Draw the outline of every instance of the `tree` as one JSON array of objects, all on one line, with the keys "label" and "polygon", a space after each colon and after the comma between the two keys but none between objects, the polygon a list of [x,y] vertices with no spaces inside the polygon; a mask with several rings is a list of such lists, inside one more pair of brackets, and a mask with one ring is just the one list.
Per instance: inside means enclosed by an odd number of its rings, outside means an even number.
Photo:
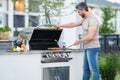
[{"label": "tree", "polygon": [[[33,10],[38,9],[39,13],[40,11],[41,16],[45,16],[45,20],[46,24],[51,24],[51,22],[50,17],[57,16],[59,16],[61,13],[61,9],[64,5],[64,0],[37,0],[37,2],[36,2],[33,0],[29,0],[29,10]],[[39,7],[39,8],[36,7],[40,6]]]},{"label": "tree", "polygon": [[[43,18],[44,18],[45,25],[46,24],[52,24],[51,20],[53,16],[54,17],[58,17],[57,18],[61,16],[62,16],[62,10],[67,8],[75,4],[76,3],[72,3],[68,6],[64,6],[64,4],[65,0],[28,0],[29,5],[26,9],[25,7],[25,13],[26,11],[29,15],[30,12],[37,13],[39,13],[39,15],[37,15],[33,18],[30,17],[29,19],[34,23],[39,23],[37,21]],[[19,0],[13,0],[14,3]],[[30,25],[32,25],[31,22]],[[73,12],[72,10],[71,12]]]},{"label": "tree", "polygon": [[102,16],[103,20],[103,22],[100,27],[99,33],[101,34],[105,34],[114,33],[116,30],[115,26],[114,26],[112,21],[110,20],[112,19],[116,16],[115,15],[114,11],[111,7],[110,5],[105,5],[107,6],[101,7],[102,12],[103,12]]}]

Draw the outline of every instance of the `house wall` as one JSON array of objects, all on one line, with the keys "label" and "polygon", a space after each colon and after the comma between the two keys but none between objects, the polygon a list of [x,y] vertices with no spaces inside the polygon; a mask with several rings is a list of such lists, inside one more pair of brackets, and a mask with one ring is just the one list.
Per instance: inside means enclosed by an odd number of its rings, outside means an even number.
[{"label": "house wall", "polygon": [[[76,28],[71,28],[67,29],[69,28],[65,28],[64,27],[63,32],[61,36],[61,40],[66,43],[66,46],[73,44],[76,39],[77,35],[76,34]],[[75,22],[76,20],[76,13],[75,12],[72,14],[66,15],[61,17],[61,24],[65,24],[71,22]],[[70,12],[75,8],[73,7],[71,7],[65,10],[65,12],[67,12],[62,14],[66,14]],[[68,5],[72,2],[74,2],[74,0],[66,0],[65,5]]]},{"label": "house wall", "polygon": [[[66,44],[66,46],[68,46],[72,44],[78,39],[79,39],[79,35],[83,33],[82,32],[81,26],[77,26],[79,27],[69,28],[64,28],[63,33],[61,37],[62,39]],[[63,16],[61,19],[61,24],[66,24],[66,23],[79,21],[81,18],[78,14],[79,13],[75,12],[69,15]],[[80,2],[85,0],[66,0],[65,4],[68,4],[72,2]],[[66,13],[71,11],[75,9],[75,6],[70,7],[72,8],[66,9]],[[79,48],[79,44],[78,46],[71,47],[74,48]]]},{"label": "house wall", "polygon": [[[21,15],[25,16],[25,27],[28,27],[29,23],[29,17],[27,13],[19,12],[13,12],[13,4],[12,0],[8,0],[8,9],[7,11],[6,2],[7,0],[0,0],[0,4],[1,2],[3,6],[4,7],[0,8],[0,16],[2,16],[1,20],[2,20],[3,23],[1,24],[0,25],[1,26],[6,24],[7,23],[9,27],[10,26],[12,28],[11,35],[12,38],[13,36],[13,31],[15,30],[14,25],[14,16],[12,15]],[[70,44],[74,43],[75,40],[79,38],[79,34],[82,34],[82,30],[80,25],[79,27],[68,29],[65,28],[61,36],[61,41],[62,39],[65,43],[66,41],[66,45],[70,45]],[[73,22],[78,21],[82,18],[77,14],[79,13],[75,12],[73,14],[65,15],[67,16],[62,16],[59,23],[64,24],[69,22]],[[102,13],[99,8],[100,7],[95,7],[92,9],[92,13],[95,14],[98,19],[101,24],[102,22],[101,13]],[[120,26],[120,22],[119,24],[120,18],[120,9],[117,9],[117,13],[116,24],[117,28],[116,26],[117,30],[116,33],[120,34],[120,28],[119,30]],[[72,2],[80,2],[85,0],[66,0],[65,5],[66,5]],[[71,8],[64,10],[67,11],[62,14],[67,13],[74,9],[74,5],[73,7],[69,7]],[[6,18],[2,15],[4,14],[8,14],[8,19],[8,23],[6,22],[7,20],[5,20]],[[28,0],[25,0],[25,5],[28,6]],[[24,27],[22,28],[18,28],[18,31],[22,30]],[[35,15],[37,15],[36,13]]]},{"label": "house wall", "polygon": [[117,25],[116,23],[117,29],[116,33],[120,34],[120,9],[118,9],[117,12],[117,17],[116,21],[117,19]]}]

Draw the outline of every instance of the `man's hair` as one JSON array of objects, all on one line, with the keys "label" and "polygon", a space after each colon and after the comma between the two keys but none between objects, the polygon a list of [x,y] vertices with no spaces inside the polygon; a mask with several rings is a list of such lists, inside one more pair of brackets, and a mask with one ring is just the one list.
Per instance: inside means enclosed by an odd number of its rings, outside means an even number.
[{"label": "man's hair", "polygon": [[81,9],[79,10],[84,9],[87,11],[88,11],[88,7],[86,3],[85,2],[81,2],[77,4],[75,8],[77,9]]}]

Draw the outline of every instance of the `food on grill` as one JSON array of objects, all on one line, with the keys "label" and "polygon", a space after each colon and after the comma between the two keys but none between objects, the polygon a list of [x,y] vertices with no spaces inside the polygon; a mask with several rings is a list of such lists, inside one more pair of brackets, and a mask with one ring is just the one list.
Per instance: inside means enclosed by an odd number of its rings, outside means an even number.
[{"label": "food on grill", "polygon": [[57,47],[50,47],[52,48],[48,48],[48,50],[61,50],[63,48]]}]

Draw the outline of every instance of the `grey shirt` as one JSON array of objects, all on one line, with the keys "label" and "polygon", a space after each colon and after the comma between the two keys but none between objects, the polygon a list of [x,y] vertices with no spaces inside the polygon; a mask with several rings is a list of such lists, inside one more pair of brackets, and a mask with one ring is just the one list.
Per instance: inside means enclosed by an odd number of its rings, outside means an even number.
[{"label": "grey shirt", "polygon": [[87,48],[96,48],[100,47],[99,38],[99,23],[97,19],[94,15],[89,16],[88,18],[84,19],[82,24],[83,30],[83,37],[87,35],[88,33],[89,28],[97,28],[97,30],[95,36],[92,40],[85,42],[84,41],[84,46],[85,50]]}]

